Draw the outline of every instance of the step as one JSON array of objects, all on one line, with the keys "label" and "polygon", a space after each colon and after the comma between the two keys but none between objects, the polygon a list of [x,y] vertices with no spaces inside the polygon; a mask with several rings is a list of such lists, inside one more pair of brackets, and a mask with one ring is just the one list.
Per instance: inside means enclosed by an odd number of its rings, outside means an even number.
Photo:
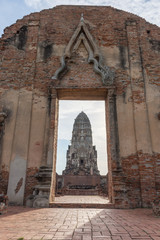
[{"label": "step", "polygon": [[99,195],[99,191],[97,190],[91,190],[85,189],[87,190],[82,189],[81,191],[81,189],[77,190],[71,190],[73,189],[69,190],[71,189],[67,190],[64,190],[66,191],[62,190],[62,194],[67,195],[92,195],[90,196],[94,195],[92,196],[97,195]]},{"label": "step", "polygon": [[53,202],[49,204],[49,207],[52,208],[90,208],[105,209],[113,209],[115,208],[114,204],[110,203],[105,204],[101,203],[103,204],[95,203],[59,203]]}]

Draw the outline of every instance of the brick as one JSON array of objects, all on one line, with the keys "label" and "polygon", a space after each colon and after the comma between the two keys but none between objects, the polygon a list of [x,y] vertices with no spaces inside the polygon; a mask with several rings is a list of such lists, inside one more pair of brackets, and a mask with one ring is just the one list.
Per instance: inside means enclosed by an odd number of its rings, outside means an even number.
[{"label": "brick", "polygon": [[[47,164],[47,146],[51,147],[50,151],[56,150],[56,135],[58,120],[56,110],[57,98],[106,100],[106,117],[108,148],[108,164],[109,168],[108,179],[108,189],[109,199],[116,208],[126,208],[151,207],[155,197],[160,195],[160,149],[158,144],[159,136],[159,105],[158,101],[160,81],[160,50],[159,46],[160,28],[133,14],[118,10],[111,7],[81,6],[57,6],[55,8],[28,15],[11,26],[6,28],[0,40],[0,86],[1,108],[9,114],[5,124],[5,129],[1,129],[3,137],[6,141],[2,148],[0,172],[0,192],[7,193],[11,156],[19,156],[25,149],[18,150],[19,146],[15,147],[15,152],[10,152],[7,156],[8,148],[14,145],[14,139],[24,136],[15,136],[14,127],[16,123],[19,102],[13,104],[14,100],[10,98],[9,93],[16,93],[18,99],[19,93],[25,91],[32,96],[30,104],[32,110],[29,115],[31,120],[28,128],[27,151],[25,158],[27,162],[24,202],[32,192],[32,188],[38,183],[35,175],[41,165]],[[92,62],[88,63],[88,53],[84,44],[80,44],[79,48],[65,61],[69,71],[64,71],[60,78],[56,80],[52,78],[60,65],[60,60],[64,51],[80,21],[80,16],[83,11],[88,30],[102,55],[103,64],[115,72],[114,82],[109,86],[104,84],[100,74],[94,71]],[[40,102],[45,99],[44,108],[51,112],[45,114],[46,126],[40,126],[44,134],[42,147],[38,148],[36,144],[31,142],[34,135],[33,130],[39,124],[39,119],[34,120],[30,117],[40,112],[39,102],[34,99],[38,97]],[[56,94],[50,110],[50,89]],[[36,156],[40,155],[38,159],[30,162],[28,152]],[[52,141],[49,146],[48,132],[52,132]],[[22,181],[20,181],[15,191],[19,191],[22,186]],[[111,229],[117,234],[119,230]],[[92,49],[91,40],[88,45]],[[121,132],[123,126],[125,134]],[[23,39],[20,37],[23,32]],[[24,110],[26,105],[24,100]]]}]

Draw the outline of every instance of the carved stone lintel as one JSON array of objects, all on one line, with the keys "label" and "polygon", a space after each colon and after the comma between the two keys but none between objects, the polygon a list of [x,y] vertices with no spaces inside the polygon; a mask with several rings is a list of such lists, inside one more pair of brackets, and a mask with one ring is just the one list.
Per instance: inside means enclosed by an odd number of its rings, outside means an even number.
[{"label": "carved stone lintel", "polygon": [[89,31],[82,15],[81,18],[80,22],[78,26],[70,40],[61,59],[61,65],[59,69],[57,69],[57,70],[52,78],[53,80],[57,80],[61,78],[63,72],[64,75],[65,71],[69,69],[67,67],[66,60],[67,58],[71,58],[73,52],[75,52],[78,48],[80,45],[82,41],[87,51],[89,56],[88,59],[88,63],[93,63],[93,70],[101,76],[102,82],[103,84],[108,86],[113,85],[115,76],[115,72],[108,67],[103,64],[103,59],[99,50],[99,49],[94,41],[92,36]]}]

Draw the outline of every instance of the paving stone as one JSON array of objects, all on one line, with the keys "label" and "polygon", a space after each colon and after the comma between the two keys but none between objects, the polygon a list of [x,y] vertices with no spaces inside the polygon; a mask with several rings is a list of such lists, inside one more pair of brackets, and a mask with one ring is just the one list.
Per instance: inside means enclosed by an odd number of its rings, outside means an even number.
[{"label": "paving stone", "polygon": [[[9,207],[7,215],[0,215],[0,240],[16,240],[22,236],[25,240],[65,240],[144,240],[160,240],[160,218],[153,215],[151,209],[138,209],[130,210],[108,209],[60,209],[54,208],[34,209],[22,207]],[[66,225],[65,222],[75,223],[72,225]]]}]

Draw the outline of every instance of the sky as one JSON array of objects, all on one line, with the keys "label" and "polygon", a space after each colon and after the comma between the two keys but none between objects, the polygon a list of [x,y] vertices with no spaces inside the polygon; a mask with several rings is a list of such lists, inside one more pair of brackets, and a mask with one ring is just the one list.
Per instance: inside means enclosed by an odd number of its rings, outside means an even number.
[{"label": "sky", "polygon": [[70,143],[70,141],[72,137],[72,133],[74,121],[78,114],[82,111],[86,113],[90,121],[92,129],[92,131],[93,147],[95,144],[96,148],[98,157],[98,168],[100,171],[101,175],[105,175],[106,174],[108,169],[107,166],[106,138],[105,117],[105,102],[103,101],[60,101],[59,108],[59,117],[58,136],[58,140],[57,163],[57,173],[61,174],[64,169],[66,165],[66,152]]},{"label": "sky", "polygon": [[27,15],[33,12],[42,10],[43,9],[51,8],[57,5],[93,5],[110,6],[129,12],[133,13],[144,18],[151,23],[155,24],[159,26],[160,26],[160,0],[0,0],[0,35],[3,33],[3,29],[8,26],[16,22],[17,19],[21,19],[24,15]]},{"label": "sky", "polygon": [[[39,11],[43,9],[51,8],[57,5],[91,5],[110,6],[122,10],[133,13],[139,16],[145,18],[149,22],[160,26],[160,0],[0,0],[0,37],[3,33],[3,29],[8,26],[15,23],[17,19],[20,19],[24,16],[29,14],[33,12]],[[107,170],[107,166],[106,143],[105,126],[104,107],[104,102],[98,101],[100,102],[89,101],[91,102],[65,101],[60,101],[59,122],[59,130],[58,134],[59,138],[58,145],[57,171],[60,175],[65,166],[66,158],[66,152],[71,139],[74,120],[80,111],[81,113],[82,109],[88,116],[91,122],[93,135],[93,143],[96,147],[98,154],[98,166],[101,174],[106,174]]]}]

